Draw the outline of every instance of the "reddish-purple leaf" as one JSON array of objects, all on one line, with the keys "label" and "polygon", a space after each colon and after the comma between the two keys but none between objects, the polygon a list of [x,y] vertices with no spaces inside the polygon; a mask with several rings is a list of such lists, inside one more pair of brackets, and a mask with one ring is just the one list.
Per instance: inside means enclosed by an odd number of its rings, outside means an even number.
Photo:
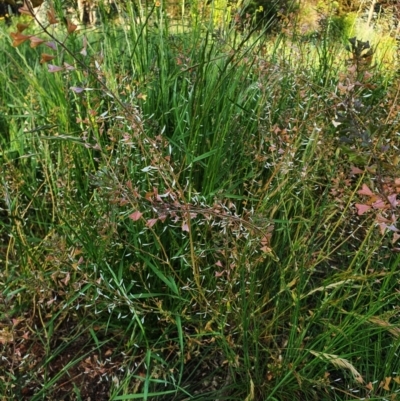
[{"label": "reddish-purple leaf", "polygon": [[70,87],[70,91],[71,90],[76,93],[78,94],[83,92],[86,89],[79,87]]},{"label": "reddish-purple leaf", "polygon": [[395,232],[393,233],[392,244],[393,244],[400,238],[400,234],[399,234]]},{"label": "reddish-purple leaf", "polygon": [[362,195],[370,196],[374,196],[374,194],[369,188],[366,184],[363,184],[362,189],[356,192],[359,194]]},{"label": "reddish-purple leaf", "polygon": [[154,219],[149,219],[146,224],[146,226],[150,228],[154,226],[158,220],[158,218]]},{"label": "reddish-purple leaf", "polygon": [[357,209],[357,214],[360,215],[364,214],[365,213],[372,208],[370,207],[372,206],[360,204],[355,204],[355,205]]},{"label": "reddish-purple leaf", "polygon": [[20,14],[24,14],[29,16],[31,17],[33,16],[31,11],[25,3],[24,6],[19,8],[18,10]]},{"label": "reddish-purple leaf", "polygon": [[48,72],[53,73],[59,72],[64,70],[64,68],[63,67],[55,66],[57,65],[48,64]]},{"label": "reddish-purple leaf", "polygon": [[129,218],[133,220],[133,221],[137,221],[142,217],[142,213],[138,211],[135,211],[135,212],[129,215]]},{"label": "reddish-purple leaf", "polygon": [[163,223],[164,223],[167,217],[167,215],[165,214],[163,214],[159,216],[159,220]]},{"label": "reddish-purple leaf", "polygon": [[393,194],[388,196],[388,199],[392,207],[394,208],[396,207],[398,202],[397,199],[397,194]]},{"label": "reddish-purple leaf", "polygon": [[375,201],[372,205],[373,208],[376,209],[382,209],[386,208],[386,204],[385,203],[382,199],[379,199]]},{"label": "reddish-purple leaf", "polygon": [[45,40],[35,36],[31,36],[30,39],[30,46],[31,48],[35,48],[41,44],[45,43]]},{"label": "reddish-purple leaf", "polygon": [[49,42],[46,42],[45,45],[54,50],[58,50],[57,49],[55,42],[51,42],[53,41]]},{"label": "reddish-purple leaf", "polygon": [[387,229],[394,232],[399,232],[399,229],[396,228],[394,224],[389,225],[391,226],[387,226]]},{"label": "reddish-purple leaf", "polygon": [[383,223],[380,223],[378,224],[381,235],[384,235],[387,228],[388,228],[387,224],[382,222]]},{"label": "reddish-purple leaf", "polygon": [[379,213],[379,214],[376,215],[376,221],[379,223],[390,223],[392,220],[387,219],[386,217],[382,216],[383,215]]},{"label": "reddish-purple leaf", "polygon": [[64,61],[64,66],[66,70],[70,71],[74,71],[75,69],[75,67],[65,62]]},{"label": "reddish-purple leaf", "polygon": [[349,172],[353,175],[362,174],[364,173],[364,171],[358,168],[359,167],[351,166],[351,172]]}]

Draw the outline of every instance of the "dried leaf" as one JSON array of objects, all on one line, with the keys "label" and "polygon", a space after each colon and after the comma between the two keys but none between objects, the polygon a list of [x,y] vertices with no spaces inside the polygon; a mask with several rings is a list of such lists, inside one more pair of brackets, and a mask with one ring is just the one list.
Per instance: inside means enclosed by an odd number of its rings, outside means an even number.
[{"label": "dried leaf", "polygon": [[57,46],[56,46],[55,42],[51,41],[50,42],[46,42],[45,45],[53,50],[57,50]]},{"label": "dried leaf", "polygon": [[141,218],[143,214],[141,212],[137,211],[135,211],[135,212],[129,215],[129,218],[133,220],[133,221],[137,221]]},{"label": "dried leaf", "polygon": [[398,230],[397,228],[394,224],[390,224],[392,225],[387,226],[387,229],[393,232],[399,232],[399,228]]},{"label": "dried leaf", "polygon": [[31,48],[35,48],[41,44],[45,43],[45,40],[44,40],[40,38],[35,36],[31,36],[30,39],[30,46]]},{"label": "dried leaf", "polygon": [[373,390],[373,386],[372,382],[369,382],[365,387],[367,388],[365,389],[372,391]]},{"label": "dried leaf", "polygon": [[363,170],[359,169],[359,168],[352,165],[351,168],[350,174],[352,175],[363,174],[364,172]]},{"label": "dried leaf", "polygon": [[250,379],[250,391],[246,398],[245,397],[245,401],[253,401],[255,398],[255,386],[253,381],[251,377]]},{"label": "dried leaf", "polygon": [[67,19],[67,31],[70,35],[71,34],[77,29],[77,25],[73,24],[70,19]]},{"label": "dried leaf", "polygon": [[47,11],[47,15],[48,21],[50,25],[57,24],[58,22],[57,18],[56,17],[55,9],[53,7],[49,7],[51,8]]},{"label": "dried leaf", "polygon": [[49,64],[48,67],[48,72],[53,73],[59,72],[65,70],[63,69],[65,68],[61,67],[55,65]]},{"label": "dried leaf", "polygon": [[166,214],[161,214],[158,218],[163,224],[168,216]]},{"label": "dried leaf", "polygon": [[5,328],[5,329],[0,330],[0,344],[6,344],[13,341],[13,337],[12,333]]},{"label": "dried leaf", "polygon": [[271,253],[272,251],[272,249],[271,248],[267,246],[264,246],[260,248],[261,251],[265,253]]},{"label": "dried leaf", "polygon": [[18,32],[22,32],[30,26],[30,24],[27,24],[19,23],[18,22],[17,27]]},{"label": "dried leaf", "polygon": [[31,17],[33,17],[33,15],[31,11],[26,4],[24,6],[19,8],[18,10],[21,15],[27,15]]},{"label": "dried leaf", "polygon": [[60,281],[66,286],[67,286],[70,280],[70,273],[68,272],[65,278],[62,280]]},{"label": "dried leaf", "polygon": [[388,199],[392,207],[394,208],[396,207],[398,203],[397,198],[397,194],[393,194],[388,196]]},{"label": "dried leaf", "polygon": [[356,192],[359,194],[362,195],[370,196],[374,196],[374,194],[369,188],[366,184],[363,184],[362,189]]},{"label": "dried leaf", "polygon": [[395,232],[393,233],[392,244],[393,244],[398,241],[399,237],[400,239],[400,234],[399,234]]},{"label": "dried leaf", "polygon": [[382,237],[385,233],[388,226],[386,225],[388,224],[381,222],[383,223],[380,223],[378,224],[381,236],[382,234]]},{"label": "dried leaf", "polygon": [[46,54],[47,53],[42,53],[41,56],[40,63],[42,64],[47,63],[55,58],[57,56]]},{"label": "dried leaf", "polygon": [[382,388],[387,391],[390,391],[390,387],[389,386],[392,379],[391,377],[386,377],[383,382],[382,380],[379,387]]},{"label": "dried leaf", "polygon": [[12,45],[13,47],[17,47],[26,41],[30,39],[31,36],[29,35],[24,35],[19,32],[15,33],[11,32],[10,35],[12,37],[13,41]]},{"label": "dried leaf", "polygon": [[367,212],[367,211],[371,209],[371,206],[362,204],[355,204],[355,205],[357,209],[357,213],[358,215],[362,215]]},{"label": "dried leaf", "polygon": [[158,220],[158,218],[154,218],[156,219],[149,219],[146,224],[146,226],[150,228],[154,226]]},{"label": "dried leaf", "polygon": [[382,216],[383,215],[379,213],[379,214],[376,215],[376,219],[377,223],[391,223],[391,220],[387,219],[386,217]]},{"label": "dried leaf", "polygon": [[379,199],[375,201],[372,205],[373,208],[376,209],[383,209],[387,208],[387,206],[385,202],[381,199],[377,198]]},{"label": "dried leaf", "polygon": [[69,64],[65,62],[64,61],[64,66],[66,70],[70,71],[74,71],[75,69],[75,67],[74,66]]}]

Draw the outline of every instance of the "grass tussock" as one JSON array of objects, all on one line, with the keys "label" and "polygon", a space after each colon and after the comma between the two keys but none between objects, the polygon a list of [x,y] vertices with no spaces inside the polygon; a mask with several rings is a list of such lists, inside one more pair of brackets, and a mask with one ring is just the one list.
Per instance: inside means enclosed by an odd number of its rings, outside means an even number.
[{"label": "grass tussock", "polygon": [[400,188],[398,148],[398,86],[395,74],[381,68],[374,46],[355,38],[330,40],[329,35],[307,42],[285,32],[273,38],[238,14],[226,29],[217,29],[212,14],[204,20],[192,17],[191,27],[172,28],[160,6],[138,11],[128,5],[120,13],[118,22],[103,21],[102,27],[90,31],[54,22],[62,16],[51,10],[45,27],[14,25],[0,32],[0,167],[1,171],[0,226],[0,354],[0,392],[2,399],[39,400],[282,400],[395,400],[399,391],[399,260],[398,195]]}]

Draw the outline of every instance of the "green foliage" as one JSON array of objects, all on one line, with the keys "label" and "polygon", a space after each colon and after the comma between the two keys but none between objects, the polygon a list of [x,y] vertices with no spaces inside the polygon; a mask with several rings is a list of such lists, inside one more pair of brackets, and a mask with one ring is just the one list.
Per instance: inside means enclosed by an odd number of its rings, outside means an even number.
[{"label": "green foliage", "polygon": [[191,26],[172,27],[160,4],[138,10],[128,2],[121,15],[124,25],[105,19],[101,27],[91,30],[53,23],[64,16],[51,13],[44,32],[34,24],[22,31],[15,26],[0,39],[0,128],[5,134],[1,145],[0,256],[1,269],[0,343],[2,380],[0,390],[5,399],[192,400],[351,400],[354,396],[380,400],[397,397],[399,387],[399,308],[398,199],[400,177],[397,140],[398,98],[393,82],[397,79],[375,65],[375,46],[353,37],[347,49],[327,31],[310,42],[298,39],[290,28],[273,39],[249,23],[216,30],[217,17],[198,14],[190,19]]},{"label": "green foliage", "polygon": [[355,22],[357,17],[357,13],[347,13],[343,15],[335,15],[330,18],[331,30],[331,34],[332,38],[344,38],[351,37],[354,29]]}]

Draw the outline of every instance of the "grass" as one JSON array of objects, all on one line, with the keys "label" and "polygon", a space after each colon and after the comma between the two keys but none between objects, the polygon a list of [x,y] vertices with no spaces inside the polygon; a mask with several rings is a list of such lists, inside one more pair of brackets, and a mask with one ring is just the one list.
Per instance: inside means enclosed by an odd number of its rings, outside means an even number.
[{"label": "grass", "polygon": [[[244,22],[244,29],[215,30],[212,16],[185,29],[171,30],[160,9],[154,6],[137,24],[116,25],[105,21],[99,29],[66,35],[65,28],[47,30],[58,49],[28,47],[28,41],[15,48],[9,35],[16,27],[1,30],[0,113],[0,151],[2,194],[0,202],[1,324],[0,332],[1,356],[0,392],[2,399],[191,400],[395,400],[399,391],[399,264],[397,222],[398,164],[398,88],[395,74],[357,56],[363,42],[349,48],[326,37],[311,44],[283,34],[274,39]],[[75,66],[57,73],[40,61],[42,51],[54,55],[53,66]],[[133,21],[135,10],[128,8],[120,16]],[[25,32],[46,38],[36,26]]]}]

